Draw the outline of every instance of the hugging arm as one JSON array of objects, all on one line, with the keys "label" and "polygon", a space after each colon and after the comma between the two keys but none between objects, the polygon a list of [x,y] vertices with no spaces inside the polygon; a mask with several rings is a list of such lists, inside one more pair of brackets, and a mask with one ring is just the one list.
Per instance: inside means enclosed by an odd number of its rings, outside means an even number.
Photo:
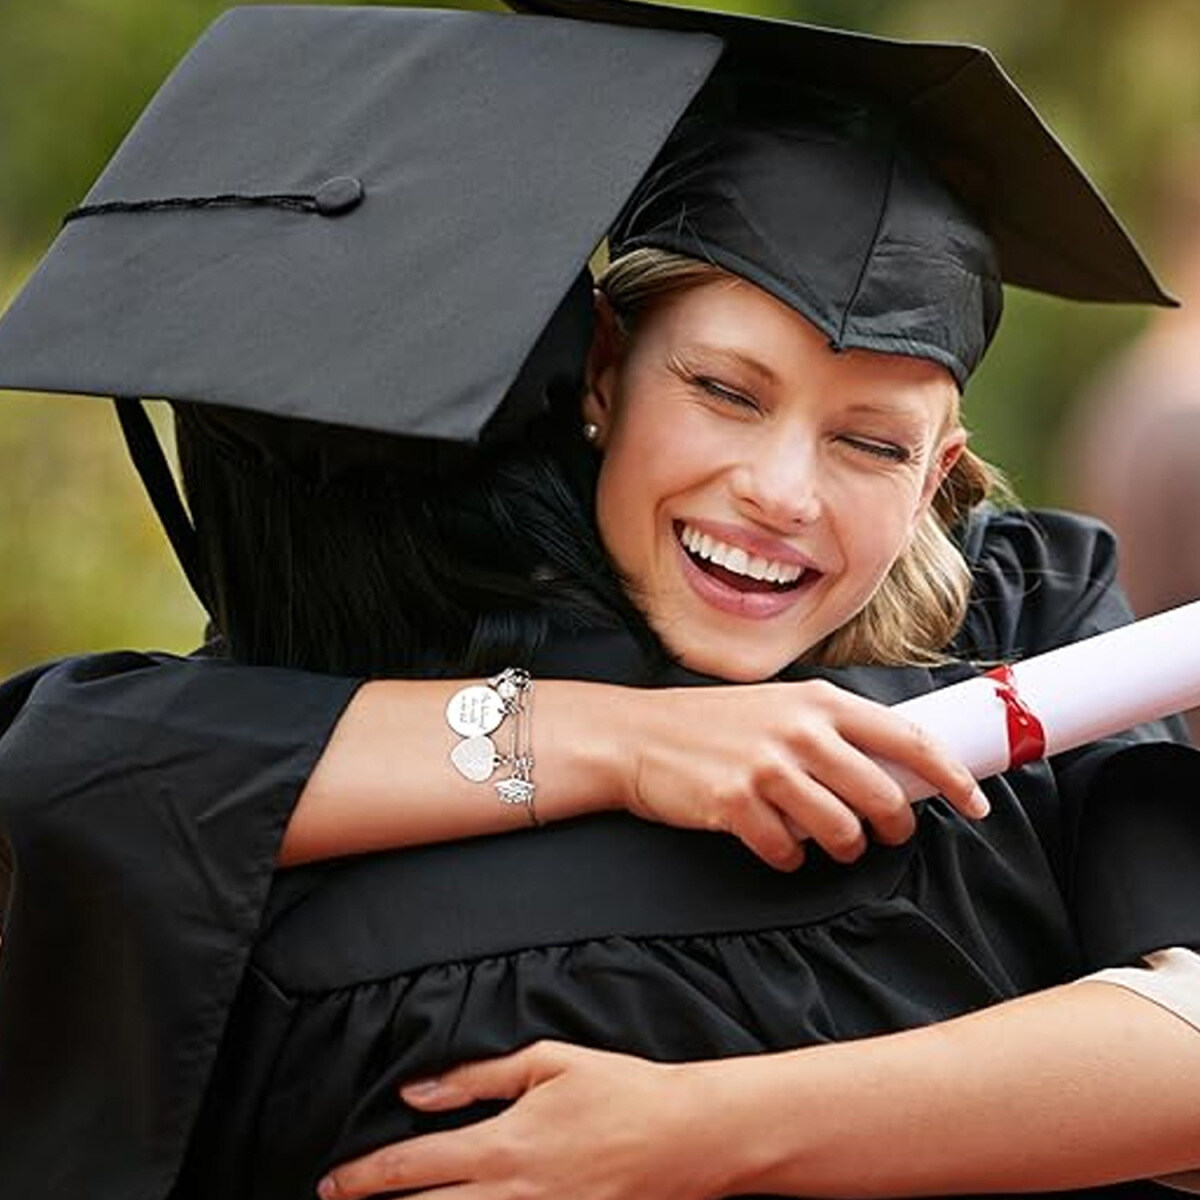
[{"label": "hugging arm", "polygon": [[835,1197],[889,1197],[997,1191],[1046,1192],[1185,1170],[1200,1161],[1200,1038],[1184,1022],[1141,997],[1101,983],[1076,983],[1014,1000],[947,1022],[881,1037],[754,1057],[669,1065],[542,1042],[505,1058],[467,1066],[403,1094],[408,1103],[426,1109],[453,1108],[479,1096],[517,1099],[508,1110],[485,1123],[392,1146],[337,1170],[323,1195],[343,1200],[402,1188],[451,1200],[494,1200],[514,1194],[546,1200],[569,1193],[578,1200],[639,1200],[646,1195],[681,1200],[757,1194]]},{"label": "hugging arm", "polygon": [[[871,754],[901,762],[950,797],[967,814],[980,816],[978,788],[965,769],[910,723],[877,704],[820,681],[715,687],[637,688],[562,680],[537,681],[532,725],[538,819],[550,821],[616,808],[674,826],[730,832],[770,865],[789,870],[802,861],[801,838],[813,838],[835,857],[848,862],[865,849],[864,820],[881,840],[899,843],[911,834],[915,821],[901,788],[870,759]],[[282,841],[282,864],[503,831],[528,823],[523,813],[499,804],[491,785],[467,782],[449,763],[449,751],[458,739],[445,723],[445,704],[458,685],[438,680],[367,683],[352,700],[303,792]]]}]

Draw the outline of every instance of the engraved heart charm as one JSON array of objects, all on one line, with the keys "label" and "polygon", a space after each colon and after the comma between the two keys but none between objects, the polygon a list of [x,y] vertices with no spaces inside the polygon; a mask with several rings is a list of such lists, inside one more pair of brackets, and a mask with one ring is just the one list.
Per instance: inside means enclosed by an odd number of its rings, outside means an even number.
[{"label": "engraved heart charm", "polygon": [[482,782],[488,779],[494,770],[497,756],[495,744],[488,735],[478,735],[467,738],[456,745],[450,753],[451,762],[463,777],[474,782]]}]

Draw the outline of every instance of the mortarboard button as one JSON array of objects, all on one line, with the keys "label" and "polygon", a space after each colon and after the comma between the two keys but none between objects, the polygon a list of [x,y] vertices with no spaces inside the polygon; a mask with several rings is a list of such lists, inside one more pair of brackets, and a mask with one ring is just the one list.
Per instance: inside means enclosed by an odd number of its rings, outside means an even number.
[{"label": "mortarboard button", "polygon": [[361,204],[365,196],[364,186],[358,178],[347,176],[340,176],[329,179],[316,190],[313,197],[316,210],[320,215],[331,217],[343,215]]}]

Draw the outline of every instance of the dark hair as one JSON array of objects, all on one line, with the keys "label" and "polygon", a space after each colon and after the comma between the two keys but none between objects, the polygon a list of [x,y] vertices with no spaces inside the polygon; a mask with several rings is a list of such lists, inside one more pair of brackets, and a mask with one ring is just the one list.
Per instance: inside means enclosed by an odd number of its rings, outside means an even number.
[{"label": "dark hair", "polygon": [[243,661],[347,674],[400,675],[484,674],[529,660],[553,627],[625,624],[650,645],[654,637],[627,598],[597,539],[592,513],[596,464],[565,404],[533,424],[517,448],[474,453],[273,417],[255,416],[199,405],[177,405],[177,442],[184,487],[197,532],[201,567],[223,651]]}]

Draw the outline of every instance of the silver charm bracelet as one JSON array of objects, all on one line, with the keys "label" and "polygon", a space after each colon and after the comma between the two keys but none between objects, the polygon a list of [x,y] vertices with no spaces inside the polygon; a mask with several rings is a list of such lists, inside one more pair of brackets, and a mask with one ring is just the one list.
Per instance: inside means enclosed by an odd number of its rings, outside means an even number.
[{"label": "silver charm bracelet", "polygon": [[[510,767],[510,774],[494,784],[501,803],[525,807],[532,825],[539,825],[535,804],[536,788],[532,776],[534,765],[531,742],[533,682],[529,672],[521,668],[509,667],[481,684],[467,685],[451,696],[446,708],[446,722],[463,739],[450,751],[450,760],[460,775],[473,782],[485,782],[501,766]],[[508,718],[508,753],[501,752],[490,735]]]}]

